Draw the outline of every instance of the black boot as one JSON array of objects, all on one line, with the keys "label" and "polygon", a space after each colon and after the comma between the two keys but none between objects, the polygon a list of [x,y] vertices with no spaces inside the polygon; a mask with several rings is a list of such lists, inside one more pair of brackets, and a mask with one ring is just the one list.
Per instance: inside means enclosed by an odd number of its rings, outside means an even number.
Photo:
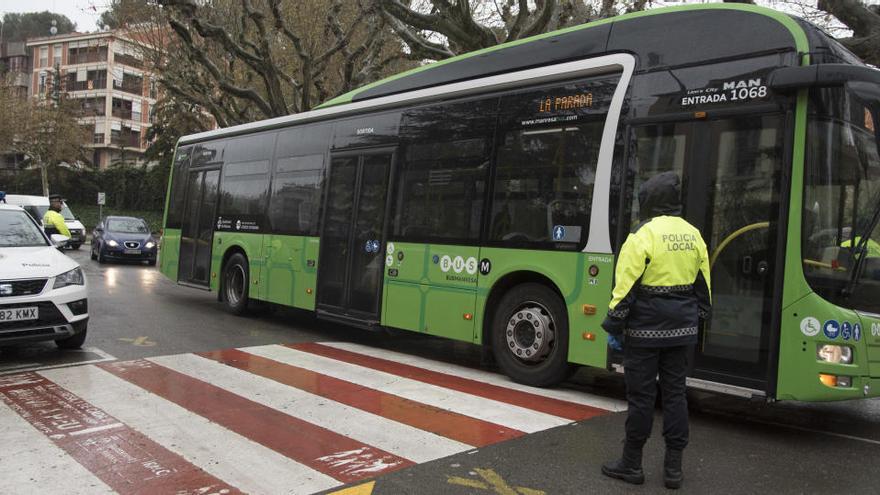
[{"label": "black boot", "polygon": [[664,465],[664,481],[666,488],[673,489],[677,489],[681,487],[683,479],[682,464],[682,450],[671,449],[667,449],[665,454]]},{"label": "black boot", "polygon": [[644,484],[644,474],[641,466],[642,462],[642,451],[641,447],[637,447],[625,445],[622,458],[603,464],[601,471],[605,475],[613,478],[620,479],[628,483],[635,484]]}]

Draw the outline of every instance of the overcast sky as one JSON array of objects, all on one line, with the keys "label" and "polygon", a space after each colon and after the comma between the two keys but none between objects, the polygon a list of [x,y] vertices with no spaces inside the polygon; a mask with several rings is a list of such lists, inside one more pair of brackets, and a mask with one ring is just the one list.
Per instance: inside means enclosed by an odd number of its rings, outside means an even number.
[{"label": "overcast sky", "polygon": [[[96,23],[101,13],[106,10],[111,0],[0,0],[0,17],[6,13],[19,13],[48,11],[65,15],[76,24],[76,30],[80,32],[95,31],[97,27]],[[47,36],[49,27],[47,25]]]}]

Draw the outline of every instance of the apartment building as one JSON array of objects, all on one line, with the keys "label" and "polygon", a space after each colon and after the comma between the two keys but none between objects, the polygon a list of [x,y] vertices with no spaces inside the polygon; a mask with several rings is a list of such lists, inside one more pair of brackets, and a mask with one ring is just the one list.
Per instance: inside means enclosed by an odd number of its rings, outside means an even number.
[{"label": "apartment building", "polygon": [[120,30],[82,34],[78,33],[29,39],[26,44],[31,56],[32,64],[30,94],[36,97],[50,97],[49,92],[55,90],[54,78],[59,74],[61,79],[57,87],[80,105],[82,111],[81,124],[93,130],[91,142],[86,145],[93,149],[93,165],[102,169],[116,163],[141,163],[148,144],[144,135],[150,126],[157,95],[156,83],[140,58],[137,46]]}]

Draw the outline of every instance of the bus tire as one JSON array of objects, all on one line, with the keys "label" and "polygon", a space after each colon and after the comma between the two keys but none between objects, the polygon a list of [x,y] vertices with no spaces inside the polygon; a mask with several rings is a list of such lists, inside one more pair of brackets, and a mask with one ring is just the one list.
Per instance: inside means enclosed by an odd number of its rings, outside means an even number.
[{"label": "bus tire", "polygon": [[249,267],[247,259],[242,253],[234,253],[227,261],[223,268],[220,291],[222,301],[226,310],[230,313],[237,316],[241,316],[247,313],[248,309],[249,286],[250,282],[249,277]]},{"label": "bus tire", "polygon": [[524,283],[511,288],[501,299],[495,309],[491,330],[493,354],[500,369],[516,382],[532,386],[543,387],[554,385],[568,378],[575,369],[567,360],[568,350],[568,323],[566,307],[558,295],[545,285],[534,283]]}]

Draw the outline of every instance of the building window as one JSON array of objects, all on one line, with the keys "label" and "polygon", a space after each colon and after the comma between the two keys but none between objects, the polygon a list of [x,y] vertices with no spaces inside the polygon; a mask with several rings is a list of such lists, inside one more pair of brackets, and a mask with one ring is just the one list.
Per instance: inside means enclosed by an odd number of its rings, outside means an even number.
[{"label": "building window", "polygon": [[62,45],[58,44],[53,46],[53,65],[61,65],[62,63]]},{"label": "building window", "polygon": [[39,50],[40,55],[39,56],[39,67],[48,67],[48,47],[46,46],[42,46]]},{"label": "building window", "polygon": [[47,78],[47,73],[44,71],[39,74],[38,83],[38,93],[42,94],[46,92]]}]

